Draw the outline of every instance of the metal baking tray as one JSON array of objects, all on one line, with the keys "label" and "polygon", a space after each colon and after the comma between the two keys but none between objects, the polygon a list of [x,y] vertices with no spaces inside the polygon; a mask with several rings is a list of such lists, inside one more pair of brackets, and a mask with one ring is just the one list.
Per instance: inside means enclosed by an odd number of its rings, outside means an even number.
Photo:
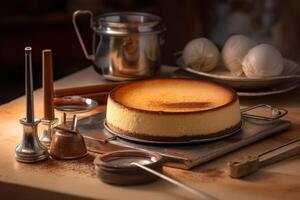
[{"label": "metal baking tray", "polygon": [[126,139],[124,139],[110,133],[104,126],[105,112],[102,112],[79,120],[78,125],[79,130],[84,137],[89,151],[100,153],[104,153],[117,150],[132,149],[139,149],[157,152],[161,154],[166,160],[165,165],[167,166],[184,169],[189,169],[214,159],[236,150],[240,148],[258,141],[270,136],[286,130],[290,128],[291,124],[289,121],[278,119],[271,121],[265,119],[266,123],[261,123],[262,119],[253,120],[253,118],[243,117],[243,124],[240,131],[225,138],[214,141],[208,141],[205,143],[181,144],[153,144],[136,142]]}]

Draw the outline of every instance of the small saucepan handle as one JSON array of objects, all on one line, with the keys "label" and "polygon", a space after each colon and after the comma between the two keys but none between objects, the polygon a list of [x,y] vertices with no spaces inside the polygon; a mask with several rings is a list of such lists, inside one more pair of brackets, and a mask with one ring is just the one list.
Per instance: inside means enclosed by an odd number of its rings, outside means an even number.
[{"label": "small saucepan handle", "polygon": [[81,46],[85,56],[87,59],[93,61],[95,56],[93,54],[89,54],[86,48],[81,35],[78,27],[76,21],[77,16],[85,14],[90,16],[90,26],[94,25],[93,24],[93,20],[94,16],[92,12],[88,10],[78,10],[73,13],[73,15],[72,20],[74,28],[76,33]]}]

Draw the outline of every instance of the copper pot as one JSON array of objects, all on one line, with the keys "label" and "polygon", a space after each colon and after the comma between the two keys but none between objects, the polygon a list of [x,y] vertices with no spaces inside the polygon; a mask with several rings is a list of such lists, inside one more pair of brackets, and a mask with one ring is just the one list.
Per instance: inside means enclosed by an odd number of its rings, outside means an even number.
[{"label": "copper pot", "polygon": [[[64,125],[58,126],[54,128],[54,134],[53,134],[51,143],[50,148],[50,154],[52,158],[57,159],[75,159],[80,158],[86,155],[87,155],[87,149],[84,140],[83,136],[77,131],[76,126],[73,122],[72,128],[70,129],[68,128]],[[72,122],[77,121],[77,117],[74,121]]]}]

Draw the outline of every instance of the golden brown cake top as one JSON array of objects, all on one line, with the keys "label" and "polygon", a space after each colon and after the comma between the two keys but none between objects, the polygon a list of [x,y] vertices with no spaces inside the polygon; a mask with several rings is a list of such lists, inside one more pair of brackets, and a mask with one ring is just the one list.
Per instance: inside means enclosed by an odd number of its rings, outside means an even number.
[{"label": "golden brown cake top", "polygon": [[175,113],[185,113],[206,111],[222,107],[228,105],[237,100],[237,94],[231,89],[212,82],[186,79],[153,79],[151,80],[147,80],[139,81],[123,85],[114,89],[110,94],[110,98],[117,103],[130,109],[134,109],[142,111]]}]

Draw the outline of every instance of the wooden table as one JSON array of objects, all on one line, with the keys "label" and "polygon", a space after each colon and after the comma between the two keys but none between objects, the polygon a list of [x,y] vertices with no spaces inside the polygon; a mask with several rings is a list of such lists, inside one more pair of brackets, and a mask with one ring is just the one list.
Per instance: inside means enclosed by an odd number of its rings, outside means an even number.
[{"label": "wooden table", "polygon": [[[195,199],[194,196],[164,181],[160,180],[151,184],[138,186],[122,187],[114,186],[106,184],[97,179],[95,173],[92,162],[95,155],[90,155],[80,160],[74,161],[58,161],[50,160],[34,164],[25,164],[17,162],[14,157],[15,147],[21,140],[22,128],[18,120],[25,116],[25,98],[21,97],[0,107],[0,193],[1,199],[105,199],[141,199],[146,200],[191,199]],[[220,199],[236,200],[283,199],[300,199],[300,155],[265,168],[256,173],[241,180],[237,180],[229,178],[226,171],[226,163],[230,160],[246,155],[260,152],[276,145],[282,144],[292,138],[298,137],[300,133],[300,89],[290,93],[277,96],[244,100],[241,100],[241,106],[247,106],[262,103],[267,103],[286,108],[290,112],[286,118],[292,122],[292,129],[227,155],[189,171],[170,168],[164,168],[165,174],[169,175],[187,184],[191,185],[212,195]],[[62,79],[55,83],[56,88],[95,84],[105,81],[90,67]],[[35,92],[35,105],[36,115],[42,117],[42,112],[41,89]]]}]

